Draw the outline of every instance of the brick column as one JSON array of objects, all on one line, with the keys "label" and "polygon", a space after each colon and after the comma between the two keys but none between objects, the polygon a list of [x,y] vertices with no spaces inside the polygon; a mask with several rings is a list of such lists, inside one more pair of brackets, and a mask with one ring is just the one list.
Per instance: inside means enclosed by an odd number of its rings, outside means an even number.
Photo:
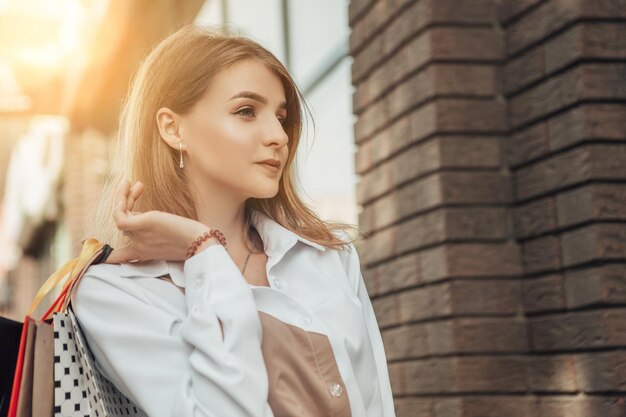
[{"label": "brick column", "polygon": [[619,16],[626,13],[626,3],[621,0],[590,2],[582,0],[500,2],[493,0],[353,0],[350,4],[350,51],[353,61],[356,165],[360,180],[357,189],[361,227],[372,234],[359,245],[363,271],[384,337],[398,416],[442,417],[529,416],[617,416],[624,412],[622,395],[626,389],[626,319],[621,307],[626,305],[626,279],[623,262],[626,258],[626,147],[624,135],[626,128],[626,26]]},{"label": "brick column", "polygon": [[624,416],[626,385],[626,34],[626,0],[562,0],[542,1],[502,2],[499,19],[506,36],[506,62],[503,67],[504,94],[508,102],[510,128],[506,146],[507,163],[512,174],[515,196],[513,211],[515,236],[522,248],[524,272],[522,302],[528,323],[530,350],[527,362],[528,391],[536,396],[536,416]]}]

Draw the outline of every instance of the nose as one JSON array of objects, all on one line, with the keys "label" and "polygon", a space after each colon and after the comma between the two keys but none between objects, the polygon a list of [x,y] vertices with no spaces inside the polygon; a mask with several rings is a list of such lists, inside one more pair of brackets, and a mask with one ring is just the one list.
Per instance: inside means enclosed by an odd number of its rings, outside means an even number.
[{"label": "nose", "polygon": [[274,117],[267,128],[267,131],[265,137],[265,141],[266,145],[274,144],[281,147],[288,143],[289,139],[287,133],[284,129],[284,127],[278,119]]}]

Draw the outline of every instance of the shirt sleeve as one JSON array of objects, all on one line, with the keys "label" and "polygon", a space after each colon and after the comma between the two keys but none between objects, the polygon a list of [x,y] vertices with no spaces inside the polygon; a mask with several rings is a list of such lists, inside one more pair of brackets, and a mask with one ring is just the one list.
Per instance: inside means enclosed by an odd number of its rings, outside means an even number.
[{"label": "shirt sleeve", "polygon": [[396,417],[385,351],[380,331],[375,314],[363,277],[358,253],[353,243],[349,243],[350,249],[347,262],[347,273],[350,278],[362,307],[365,323],[374,354],[382,403],[383,417]]},{"label": "shirt sleeve", "polygon": [[[120,277],[110,271],[118,270],[98,267],[119,267],[119,265],[94,265],[87,270],[73,298],[72,304],[78,320],[97,361],[105,366],[109,378],[118,388],[150,417],[230,416],[274,417],[268,403],[268,379],[261,348],[262,329],[253,296],[244,278],[222,245],[211,245],[184,262],[185,296],[188,314],[185,318],[152,304],[143,294],[140,287],[130,282],[133,278]],[[222,322],[224,336],[218,320]]]}]

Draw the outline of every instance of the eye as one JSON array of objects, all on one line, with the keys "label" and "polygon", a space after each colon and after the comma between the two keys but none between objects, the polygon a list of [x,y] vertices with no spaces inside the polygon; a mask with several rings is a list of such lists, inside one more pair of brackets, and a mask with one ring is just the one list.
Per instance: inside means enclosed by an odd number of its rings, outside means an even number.
[{"label": "eye", "polygon": [[[236,112],[236,114],[250,115],[252,118],[254,115],[254,108],[250,107],[245,107]],[[246,113],[249,112],[251,113]]]}]

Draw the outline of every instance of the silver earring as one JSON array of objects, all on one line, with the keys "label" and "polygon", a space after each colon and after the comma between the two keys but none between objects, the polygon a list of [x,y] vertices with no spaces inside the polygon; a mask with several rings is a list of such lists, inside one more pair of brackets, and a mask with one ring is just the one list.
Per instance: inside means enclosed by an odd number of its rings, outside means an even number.
[{"label": "silver earring", "polygon": [[181,169],[184,168],[183,158],[182,149],[182,141],[179,141],[179,145],[180,157],[179,166]]}]

